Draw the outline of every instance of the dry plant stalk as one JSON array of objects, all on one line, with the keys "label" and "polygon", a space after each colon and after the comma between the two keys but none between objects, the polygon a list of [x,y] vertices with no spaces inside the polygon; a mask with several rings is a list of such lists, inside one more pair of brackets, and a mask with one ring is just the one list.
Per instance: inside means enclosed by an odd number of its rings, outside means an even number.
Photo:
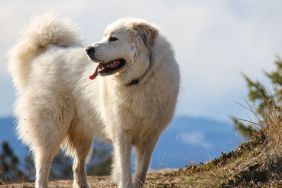
[{"label": "dry plant stalk", "polygon": [[274,153],[279,155],[280,157],[282,154],[282,123],[281,108],[276,106],[272,104],[270,104],[265,112],[264,111],[263,118],[264,123],[263,121],[264,126],[262,129],[268,140],[268,143],[270,148]]}]

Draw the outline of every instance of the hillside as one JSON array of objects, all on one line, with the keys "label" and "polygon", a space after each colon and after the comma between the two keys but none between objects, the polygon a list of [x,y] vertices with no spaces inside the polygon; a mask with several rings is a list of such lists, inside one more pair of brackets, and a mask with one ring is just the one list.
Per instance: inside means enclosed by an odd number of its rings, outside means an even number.
[{"label": "hillside", "polygon": [[[195,188],[212,187],[282,187],[282,158],[277,156],[274,152],[272,144],[263,133],[260,133],[253,138],[253,140],[248,143],[243,144],[235,150],[207,163],[196,166],[190,166],[175,170],[167,170],[151,171],[148,175],[145,188],[182,188],[191,187]],[[105,176],[97,177],[97,176],[88,177],[88,180],[90,187],[108,188],[113,187],[111,188],[117,187],[112,184],[109,176]],[[56,180],[50,182],[50,187],[72,187],[72,180]],[[0,187],[14,188],[29,187],[33,187],[33,183],[25,183],[23,184],[2,184]]]},{"label": "hillside", "polygon": [[[169,188],[174,187],[179,188],[194,187],[192,188],[213,187],[282,187],[282,133],[282,121],[280,108],[276,109],[271,108],[268,115],[264,117],[260,129],[253,132],[250,141],[242,144],[237,148],[235,150],[228,153],[223,153],[220,157],[206,163],[202,163],[198,165],[192,165],[174,170],[170,170],[152,171],[148,174],[147,181],[145,185],[146,188]],[[90,187],[97,187],[102,188],[115,187],[111,182],[110,177],[99,177],[88,177],[89,181]],[[50,182],[50,187],[71,187],[71,180],[59,180]],[[2,184],[0,187],[16,188],[19,187],[33,187],[33,183],[15,184]]]}]

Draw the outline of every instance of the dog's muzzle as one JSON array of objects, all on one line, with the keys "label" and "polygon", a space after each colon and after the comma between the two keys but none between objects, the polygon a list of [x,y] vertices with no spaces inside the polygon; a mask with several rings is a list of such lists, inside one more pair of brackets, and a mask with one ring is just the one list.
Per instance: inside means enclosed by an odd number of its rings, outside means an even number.
[{"label": "dog's muzzle", "polygon": [[95,61],[95,47],[91,46],[90,46],[86,48],[87,55],[89,56],[91,60]]}]

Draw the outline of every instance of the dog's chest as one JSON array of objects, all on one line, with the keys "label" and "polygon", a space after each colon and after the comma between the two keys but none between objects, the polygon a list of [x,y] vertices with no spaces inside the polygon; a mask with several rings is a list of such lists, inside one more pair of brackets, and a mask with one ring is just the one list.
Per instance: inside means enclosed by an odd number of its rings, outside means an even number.
[{"label": "dog's chest", "polygon": [[102,109],[102,116],[107,126],[117,126],[121,127],[125,129],[134,129],[138,130],[141,127],[147,126],[147,125],[151,124],[154,118],[154,114],[158,107],[158,102],[154,99],[154,95],[143,90],[134,89],[130,88],[130,89],[124,91],[110,90],[106,92],[101,96],[102,100],[101,99],[102,105],[101,103]]}]

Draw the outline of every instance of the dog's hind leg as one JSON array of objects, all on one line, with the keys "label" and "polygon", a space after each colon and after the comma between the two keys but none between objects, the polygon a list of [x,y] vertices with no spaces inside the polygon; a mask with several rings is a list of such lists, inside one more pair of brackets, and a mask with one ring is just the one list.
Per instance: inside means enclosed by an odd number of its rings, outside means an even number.
[{"label": "dog's hind leg", "polygon": [[71,127],[66,138],[65,146],[67,151],[69,151],[72,156],[74,157],[73,170],[73,177],[74,175],[73,186],[75,188],[88,188],[87,180],[87,176],[85,166],[87,159],[87,158],[91,153],[93,136],[90,130],[83,130],[83,126],[79,126],[75,125]]},{"label": "dog's hind leg", "polygon": [[48,147],[41,147],[37,149],[34,149],[34,153],[36,172],[36,178],[35,187],[38,188],[47,188],[48,186],[48,180],[50,171],[50,167],[53,160],[59,149],[58,145],[56,142],[57,147],[52,147],[54,148]]},{"label": "dog's hind leg", "polygon": [[85,166],[86,160],[91,150],[92,137],[91,139],[85,139],[83,144],[79,145],[76,146],[75,151],[75,157],[73,167],[74,178],[73,187],[76,188],[88,188],[87,180],[87,176]]},{"label": "dog's hind leg", "polygon": [[32,139],[31,148],[33,152],[34,156],[36,171],[36,178],[35,187],[38,188],[44,188],[48,187],[48,180],[50,171],[50,167],[53,160],[55,156],[58,152],[59,151],[62,140],[65,136],[65,131],[60,130],[59,125],[55,123],[52,121],[45,120],[44,122],[39,125],[30,125],[33,126],[37,126],[37,128],[30,131],[31,132],[33,137]]},{"label": "dog's hind leg", "polygon": [[33,100],[23,100],[18,107],[19,121],[17,127],[17,131],[18,135],[23,142],[28,145],[33,153],[36,171],[36,176],[35,187],[40,188],[44,188],[48,187],[48,181],[50,170],[51,163],[58,152],[60,148],[60,144],[65,137],[70,124],[70,118],[65,111],[63,115],[60,111],[53,110],[51,113],[46,106],[43,107],[39,105],[34,105],[31,101]]},{"label": "dog's hind leg", "polygon": [[154,138],[153,140],[149,139],[147,141],[142,140],[141,142],[136,145],[136,165],[135,174],[133,180],[133,187],[136,188],[143,188],[144,186],[145,181],[147,172],[149,166],[151,155],[155,146],[156,142],[157,142],[158,138]]},{"label": "dog's hind leg", "polygon": [[85,167],[86,159],[91,150],[91,143],[92,139],[89,140],[86,140],[84,141],[88,143],[85,143],[79,147],[76,148],[75,157],[73,167],[74,178],[73,187],[76,188],[88,188],[87,180],[87,176]]}]

